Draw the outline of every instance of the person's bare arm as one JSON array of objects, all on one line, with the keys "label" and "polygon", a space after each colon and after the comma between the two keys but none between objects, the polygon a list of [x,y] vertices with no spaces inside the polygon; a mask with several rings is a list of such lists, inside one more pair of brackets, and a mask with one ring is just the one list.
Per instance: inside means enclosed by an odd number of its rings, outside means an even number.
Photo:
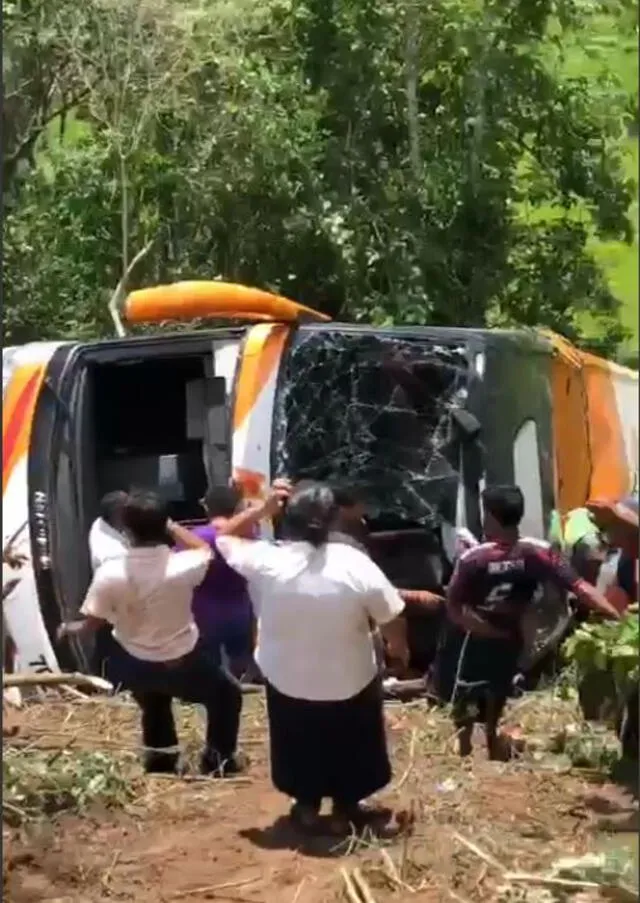
[{"label": "person's bare arm", "polygon": [[271,518],[278,514],[290,495],[291,487],[290,481],[285,478],[280,478],[275,480],[271,487],[267,498],[263,501],[252,504],[247,508],[230,518],[217,529],[218,534],[230,536],[243,534],[248,526],[253,526],[262,520]]},{"label": "person's bare arm", "polygon": [[583,580],[579,579],[573,586],[571,591],[574,593],[576,597],[585,607],[607,619],[612,620],[620,620],[621,615],[618,611],[597,588]]},{"label": "person's bare arm", "polygon": [[65,637],[89,635],[95,632],[109,622],[102,619],[88,614],[86,617],[72,621],[61,623],[57,631],[57,637],[59,641]]},{"label": "person's bare arm", "polygon": [[424,590],[412,590],[398,589],[398,593],[406,604],[430,610],[436,610],[445,602],[444,597],[430,591]]},{"label": "person's bare arm", "polygon": [[380,626],[380,630],[386,645],[386,653],[391,661],[399,665],[405,671],[409,664],[409,650],[407,640],[407,631],[406,618],[399,616],[389,622]]},{"label": "person's bare arm", "polygon": [[262,502],[255,502],[242,511],[227,519],[223,522],[215,524],[217,534],[231,536],[237,535],[244,536],[248,527],[256,525],[262,520],[270,516],[267,512],[267,506]]},{"label": "person's bare arm", "polygon": [[501,630],[488,623],[480,614],[468,606],[462,606],[452,605],[449,601],[447,604],[447,610],[450,620],[464,631],[470,633],[475,636],[488,639],[509,639],[511,636],[507,631]]},{"label": "person's bare arm", "polygon": [[95,632],[108,623],[114,623],[115,612],[113,590],[108,570],[109,564],[103,564],[95,573],[80,610],[80,618],[60,624],[57,631],[57,637],[59,641],[65,637],[87,635]]},{"label": "person's bare arm", "polygon": [[593,586],[579,576],[562,555],[550,549],[536,549],[541,579],[550,581],[560,588],[575,595],[579,603],[594,612],[608,619],[619,620],[621,615],[614,606]]}]

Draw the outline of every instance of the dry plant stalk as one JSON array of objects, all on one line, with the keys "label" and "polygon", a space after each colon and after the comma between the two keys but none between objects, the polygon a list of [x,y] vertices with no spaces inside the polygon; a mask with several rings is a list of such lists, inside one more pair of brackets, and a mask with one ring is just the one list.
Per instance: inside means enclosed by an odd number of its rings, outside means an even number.
[{"label": "dry plant stalk", "polygon": [[359,892],[364,903],[375,903],[375,900],[369,886],[359,868],[354,868],[352,874],[352,879],[354,884]]},{"label": "dry plant stalk", "polygon": [[346,893],[349,903],[363,903],[349,874],[345,868],[341,868],[340,871],[343,880]]},{"label": "dry plant stalk", "polygon": [[413,728],[411,734],[408,763],[404,773],[399,780],[397,784],[393,789],[397,792],[402,788],[408,779],[414,767],[415,756],[418,734],[417,728]]},{"label": "dry plant stalk", "polygon": [[478,847],[476,844],[454,831],[452,835],[460,844],[464,846],[489,866],[503,873],[506,871],[505,867],[495,858]]},{"label": "dry plant stalk", "polygon": [[598,892],[605,893],[610,899],[614,899],[620,903],[637,903],[638,897],[637,892],[629,888],[619,885],[609,885],[591,881],[555,878],[556,877],[523,873],[506,873],[504,877],[507,882],[514,884],[522,884],[560,890],[567,892],[592,890]]},{"label": "dry plant stalk", "polygon": [[113,685],[102,678],[78,673],[49,673],[45,674],[27,673],[3,673],[3,684],[4,688],[29,686],[38,687],[67,686],[82,686],[108,693],[113,692]]},{"label": "dry plant stalk", "polygon": [[[214,885],[208,885],[177,892],[172,895],[172,900],[185,899],[191,896],[202,895],[215,895],[227,890],[245,887],[265,879],[259,877],[228,882]],[[235,899],[225,893],[224,899]]]}]

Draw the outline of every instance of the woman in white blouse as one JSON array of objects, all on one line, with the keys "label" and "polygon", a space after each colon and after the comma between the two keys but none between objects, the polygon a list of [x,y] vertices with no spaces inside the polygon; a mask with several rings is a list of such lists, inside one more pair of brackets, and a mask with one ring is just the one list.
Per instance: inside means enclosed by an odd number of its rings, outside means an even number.
[{"label": "woman in white blouse", "polygon": [[[247,541],[227,536],[218,538],[218,549],[230,565],[247,579],[259,624],[256,659],[266,681],[272,776],[275,787],[295,801],[290,815],[305,829],[316,828],[322,800],[329,797],[333,804],[333,830],[342,832],[352,823],[360,827],[370,814],[359,804],[390,781],[391,769],[386,744],[382,693],[369,626],[370,618],[382,628],[389,656],[406,664],[408,656],[403,618],[399,618],[405,604],[381,571],[362,551],[340,542],[327,542],[336,511],[333,494],[326,485],[314,483],[291,493],[284,514],[286,542]],[[283,496],[283,484],[280,480],[273,488]]]}]

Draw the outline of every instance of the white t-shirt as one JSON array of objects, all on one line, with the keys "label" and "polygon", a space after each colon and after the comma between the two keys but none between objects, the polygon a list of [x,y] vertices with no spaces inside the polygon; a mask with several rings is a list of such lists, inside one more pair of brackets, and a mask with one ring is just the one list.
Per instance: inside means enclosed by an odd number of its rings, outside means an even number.
[{"label": "white t-shirt", "polygon": [[104,519],[99,517],[95,520],[90,529],[88,542],[93,573],[105,562],[112,559],[121,557],[127,552],[128,544],[124,535],[107,523]]},{"label": "white t-shirt", "polygon": [[267,680],[281,693],[295,698],[311,700],[339,700],[351,698],[367,686],[376,676],[377,668],[368,619],[386,625],[404,610],[404,604],[397,592],[374,562],[359,550],[341,543],[329,543],[318,549],[304,542],[278,544],[265,541],[249,541],[227,536],[217,538],[218,550],[232,567],[246,578],[258,620],[258,640],[256,660]]},{"label": "white t-shirt", "polygon": [[128,550],[124,556],[107,561],[96,571],[80,613],[103,619],[112,624],[114,637],[129,653],[140,659],[150,661],[171,661],[189,653],[194,647],[198,638],[198,630],[192,615],[192,593],[205,577],[212,555],[210,550],[192,550],[173,552],[167,547],[161,546],[139,547]]}]

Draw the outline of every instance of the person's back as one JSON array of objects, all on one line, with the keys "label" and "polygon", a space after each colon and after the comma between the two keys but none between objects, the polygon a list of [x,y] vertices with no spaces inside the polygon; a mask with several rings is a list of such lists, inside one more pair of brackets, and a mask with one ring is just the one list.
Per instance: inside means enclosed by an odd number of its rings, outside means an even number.
[{"label": "person's back", "polygon": [[550,571],[564,573],[568,585],[574,582],[574,576],[571,570],[553,550],[548,543],[525,537],[518,537],[514,543],[498,542],[484,542],[470,549],[460,557],[460,566],[464,581],[464,588],[456,591],[467,596],[464,603],[482,613],[487,622],[498,628],[513,626],[521,618],[523,612],[531,603],[539,587],[548,580]]},{"label": "person's back", "polygon": [[286,658],[286,685],[281,690],[293,696],[301,695],[305,698],[348,698],[374,677],[376,668],[368,614],[361,601],[369,581],[370,560],[359,550],[348,545],[329,543],[317,550],[301,541],[264,549],[266,566],[254,596],[260,624],[260,636],[257,655],[265,672]]},{"label": "person's back", "polygon": [[207,555],[199,550],[172,552],[166,544],[128,549],[121,557],[109,560],[98,569],[95,579],[110,601],[115,638],[131,654],[148,661],[167,661],[184,655],[193,648],[199,633],[191,614],[192,593],[195,586],[194,572],[202,577],[208,565]]},{"label": "person's back", "polygon": [[[113,647],[107,662],[106,676],[115,687],[129,690],[142,711],[143,742],[146,747],[145,764],[147,771],[176,772],[180,750],[171,705],[173,698],[204,705],[206,712],[206,745],[201,758],[201,771],[221,775],[237,772],[242,767],[236,757],[236,751],[242,696],[240,689],[205,653],[198,642],[198,630],[191,611],[192,592],[204,578],[212,558],[211,548],[169,519],[163,501],[156,493],[144,490],[130,492],[124,507],[123,522],[132,546],[122,557],[105,562],[96,572],[80,610],[83,620],[61,624],[59,638],[100,630],[106,622],[113,626]],[[190,547],[188,551],[174,552],[168,547],[171,540]]]},{"label": "person's back", "polygon": [[203,640],[214,657],[220,656],[238,678],[251,671],[252,653],[253,606],[245,578],[227,564],[223,557],[216,554],[218,535],[224,535],[236,523],[232,531],[246,538],[254,538],[258,526],[250,521],[245,528],[237,527],[238,519],[248,508],[236,486],[218,485],[209,488],[202,502],[209,519],[209,523],[196,527],[192,532],[207,543],[214,553],[214,558],[201,585],[193,593],[193,613]]},{"label": "person's back", "polygon": [[[231,567],[227,563],[222,557],[218,556],[212,562],[202,583],[193,593],[193,610],[196,621],[204,636],[215,632],[232,623],[250,621],[252,607],[246,580]],[[215,553],[218,532],[211,523],[194,528],[192,532],[206,541]]]}]

